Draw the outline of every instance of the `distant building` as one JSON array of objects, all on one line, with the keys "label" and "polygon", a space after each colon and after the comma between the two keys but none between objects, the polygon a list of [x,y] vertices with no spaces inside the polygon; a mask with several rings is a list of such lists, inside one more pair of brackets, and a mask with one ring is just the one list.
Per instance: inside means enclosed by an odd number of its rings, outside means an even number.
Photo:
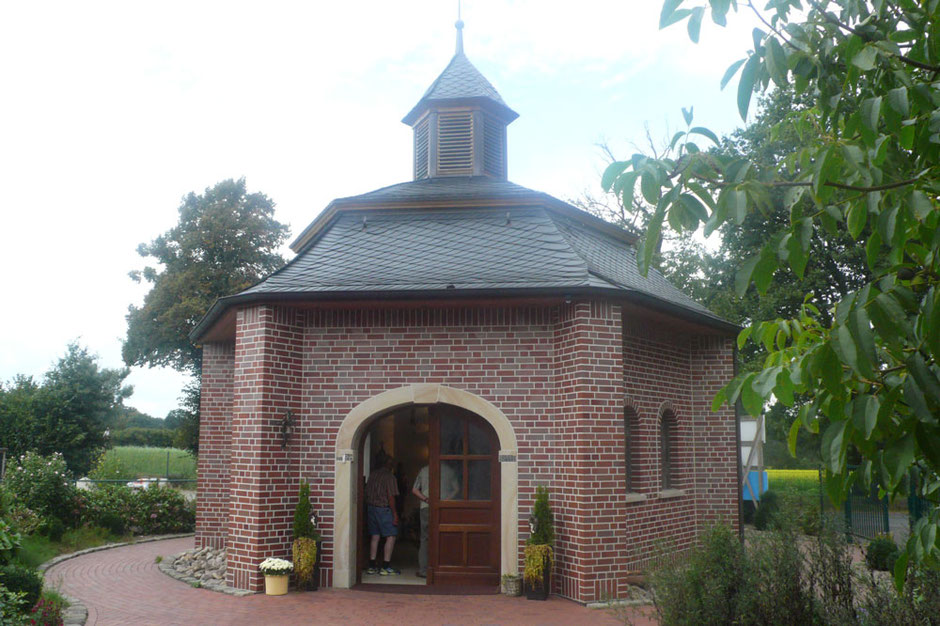
[{"label": "distant building", "polygon": [[[247,291],[217,301],[191,338],[204,347],[196,546],[228,547],[228,584],[257,591],[263,584],[256,565],[267,556],[288,556],[299,480],[307,479],[323,538],[321,584],[348,588],[362,581],[368,543],[362,528],[362,485],[377,454],[393,455],[407,491],[421,467],[430,464],[431,510],[430,585],[496,585],[501,574],[519,572],[536,485],[548,486],[557,524],[553,592],[583,603],[623,595],[630,580],[643,572],[661,539],[685,548],[704,525],[721,519],[738,525],[738,437],[733,409],[710,412],[711,398],[732,377],[735,327],[703,308],[653,270],[644,279],[637,270],[634,236],[562,201],[507,181],[507,126],[518,116],[464,55],[459,29],[457,54],[403,121],[414,128],[414,180],[332,202],[293,242],[294,260]],[[403,500],[403,539],[396,551],[406,579],[410,574],[417,503],[409,496]],[[363,170],[371,164],[363,144]]]}]

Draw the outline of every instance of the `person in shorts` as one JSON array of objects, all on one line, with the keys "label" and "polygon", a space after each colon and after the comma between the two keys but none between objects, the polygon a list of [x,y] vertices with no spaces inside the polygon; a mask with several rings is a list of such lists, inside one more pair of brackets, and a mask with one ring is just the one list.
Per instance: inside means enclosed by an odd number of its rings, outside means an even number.
[{"label": "person in shorts", "polygon": [[[371,537],[369,565],[366,574],[379,574],[384,576],[401,574],[400,570],[391,567],[390,562],[396,539],[400,522],[396,506],[396,497],[399,493],[397,480],[391,470],[394,466],[394,459],[388,455],[379,467],[371,473],[367,481],[365,493],[367,508],[367,521],[368,531]],[[380,538],[385,538],[384,558],[380,568],[376,560]]]}]

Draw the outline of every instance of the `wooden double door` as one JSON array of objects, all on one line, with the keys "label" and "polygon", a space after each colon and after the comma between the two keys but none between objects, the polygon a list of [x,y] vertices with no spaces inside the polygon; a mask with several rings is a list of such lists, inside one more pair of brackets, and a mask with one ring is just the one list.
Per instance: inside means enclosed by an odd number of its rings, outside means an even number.
[{"label": "wooden double door", "polygon": [[498,585],[500,572],[500,485],[497,436],[494,430],[484,419],[465,410],[445,405],[434,405],[429,412],[430,542],[428,584],[447,585],[451,584]]},{"label": "wooden double door", "polygon": [[[428,406],[428,432],[427,436],[429,479],[429,538],[427,583],[433,585],[498,585],[500,573],[500,470],[498,458],[499,445],[495,431],[487,422],[475,414],[458,407],[438,404]],[[360,532],[360,568],[365,565],[368,542],[364,533]],[[360,492],[360,521],[364,518],[363,488]],[[423,437],[417,437],[411,443],[421,446]],[[407,443],[396,441],[396,448]]]}]

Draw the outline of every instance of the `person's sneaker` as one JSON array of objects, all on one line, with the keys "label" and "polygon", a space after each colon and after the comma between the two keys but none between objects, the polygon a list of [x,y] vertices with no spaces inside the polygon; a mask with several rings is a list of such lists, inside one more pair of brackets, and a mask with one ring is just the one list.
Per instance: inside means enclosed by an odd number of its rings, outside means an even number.
[{"label": "person's sneaker", "polygon": [[366,570],[366,574],[371,575],[375,575],[375,574],[379,573],[379,571],[376,567],[372,566],[369,566]]},{"label": "person's sneaker", "polygon": [[417,577],[422,578],[426,578],[426,576],[427,576],[425,572],[417,572],[416,575]]},{"label": "person's sneaker", "polygon": [[401,571],[390,566],[384,567],[379,571],[380,576],[400,575]]}]

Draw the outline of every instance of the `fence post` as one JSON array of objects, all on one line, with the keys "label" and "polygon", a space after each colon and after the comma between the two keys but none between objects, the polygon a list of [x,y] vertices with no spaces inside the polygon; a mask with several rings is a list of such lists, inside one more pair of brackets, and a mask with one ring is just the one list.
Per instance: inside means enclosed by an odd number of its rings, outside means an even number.
[{"label": "fence post", "polygon": [[170,451],[168,450],[166,454],[166,473],[165,477],[168,481],[170,477],[169,467],[170,469]]},{"label": "fence post", "polygon": [[847,537],[849,537],[853,528],[852,517],[852,496],[851,489],[845,500],[844,506],[845,528],[845,532]]}]

